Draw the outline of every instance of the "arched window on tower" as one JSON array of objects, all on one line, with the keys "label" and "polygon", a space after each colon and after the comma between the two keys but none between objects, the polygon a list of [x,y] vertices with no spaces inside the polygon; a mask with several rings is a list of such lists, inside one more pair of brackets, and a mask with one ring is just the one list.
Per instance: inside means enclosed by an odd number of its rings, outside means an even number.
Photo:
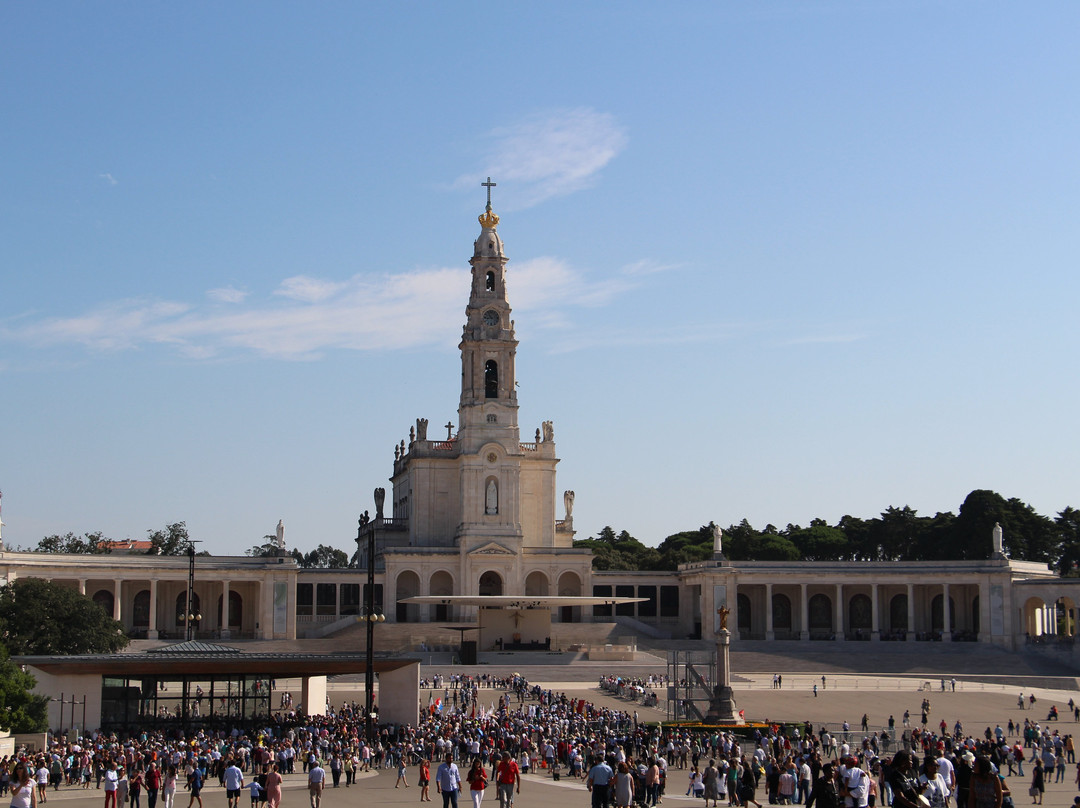
[{"label": "arched window on tower", "polygon": [[493,360],[488,360],[485,364],[485,398],[497,398],[498,394],[498,370],[497,363]]},{"label": "arched window on tower", "polygon": [[489,271],[486,275],[486,291],[491,292],[495,292],[495,272]]}]

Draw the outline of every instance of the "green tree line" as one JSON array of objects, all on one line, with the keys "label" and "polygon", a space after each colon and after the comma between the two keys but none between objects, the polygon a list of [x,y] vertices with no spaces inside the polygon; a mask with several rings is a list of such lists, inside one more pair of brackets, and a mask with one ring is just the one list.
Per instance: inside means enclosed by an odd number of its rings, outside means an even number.
[{"label": "green tree line", "polygon": [[[834,561],[944,560],[985,559],[992,554],[992,530],[997,522],[1003,527],[1005,552],[1014,559],[1049,563],[1063,574],[1075,574],[1080,561],[1080,512],[1068,506],[1053,518],[1040,515],[1029,505],[1016,498],[1006,499],[991,490],[972,490],[956,513],[946,512],[924,517],[908,506],[887,508],[879,517],[867,519],[844,515],[834,526],[822,519],[813,519],[808,526],[790,524],[781,529],[771,524],[758,531],[746,519],[723,530],[723,554],[731,560]],[[593,550],[595,570],[674,570],[680,564],[712,558],[713,546],[711,526],[672,534],[655,547],[648,547],[624,530],[618,533],[610,525],[591,538],[573,542],[575,546]]]}]

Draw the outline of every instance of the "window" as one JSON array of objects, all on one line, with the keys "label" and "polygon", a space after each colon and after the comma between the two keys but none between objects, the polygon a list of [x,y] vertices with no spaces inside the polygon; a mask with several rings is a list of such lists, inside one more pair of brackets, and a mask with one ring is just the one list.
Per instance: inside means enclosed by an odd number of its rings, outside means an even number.
[{"label": "window", "polygon": [[494,272],[489,271],[486,275],[486,291],[491,292],[495,291],[495,276]]},{"label": "window", "polygon": [[311,616],[313,613],[313,585],[310,583],[299,583],[296,590],[297,604],[296,612],[298,616]]},{"label": "window", "polygon": [[[615,611],[616,616],[626,616],[633,617],[635,612],[634,608],[636,604],[632,603],[616,604]],[[615,588],[615,596],[632,598],[635,597],[634,585],[617,585]]]},{"label": "window", "polygon": [[333,616],[336,612],[337,588],[336,584],[328,583],[320,583],[316,585],[316,615],[323,616]]},{"label": "window", "polygon": [[[611,598],[612,594],[612,587],[608,585],[593,585],[593,597]],[[610,605],[593,605],[593,617],[611,617],[611,609]]]},{"label": "window", "polygon": [[656,617],[657,613],[657,586],[638,586],[637,597],[642,598],[646,598],[649,600],[637,604],[638,617]]},{"label": "window", "polygon": [[660,586],[660,600],[659,604],[661,617],[679,617],[679,586]]},{"label": "window", "polygon": [[493,360],[488,360],[485,364],[485,398],[498,398],[498,370],[497,363]]},{"label": "window", "polygon": [[339,610],[339,614],[343,616],[359,614],[360,608],[360,584],[342,584],[339,588],[340,605]]}]

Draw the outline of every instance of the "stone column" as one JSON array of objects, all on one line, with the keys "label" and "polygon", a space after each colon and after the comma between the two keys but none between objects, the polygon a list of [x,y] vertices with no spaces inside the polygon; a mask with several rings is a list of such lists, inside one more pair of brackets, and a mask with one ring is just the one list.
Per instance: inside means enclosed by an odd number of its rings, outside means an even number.
[{"label": "stone column", "polygon": [[880,641],[879,603],[879,593],[878,584],[874,583],[871,587],[872,613],[871,638],[871,642]]},{"label": "stone column", "polygon": [[914,619],[914,585],[910,583],[907,586],[907,641],[914,641],[915,628]]},{"label": "stone column", "polygon": [[114,597],[113,608],[113,619],[120,622],[122,613],[121,608],[122,580],[114,580],[113,585],[113,593]]},{"label": "stone column", "polygon": [[948,642],[952,641],[951,623],[950,590],[950,585],[944,582],[943,589],[943,641]]},{"label": "stone column", "polygon": [[766,583],[765,602],[765,616],[766,620],[765,631],[765,640],[770,641],[775,640],[773,607],[772,600],[772,583]]},{"label": "stone column", "polygon": [[226,579],[222,581],[222,599],[221,624],[219,628],[220,637],[227,640],[231,635],[229,627],[230,622],[229,607],[230,581]]},{"label": "stone column", "polygon": [[843,641],[846,639],[844,621],[843,598],[843,584],[836,584],[835,587],[836,592],[834,605],[835,617],[834,621],[835,625],[835,637],[836,641]]},{"label": "stone column", "polygon": [[801,624],[800,635],[800,641],[809,641],[809,624],[807,584],[803,583],[800,586],[800,598],[801,600],[800,613]]},{"label": "stone column", "polygon": [[149,600],[149,619],[147,635],[148,639],[158,639],[157,618],[157,611],[158,607],[157,598],[158,580],[152,577],[149,582],[150,586],[149,591],[150,595]]},{"label": "stone column", "polygon": [[87,580],[80,578],[78,584],[78,588],[79,594],[85,596],[86,594],[86,588]]}]

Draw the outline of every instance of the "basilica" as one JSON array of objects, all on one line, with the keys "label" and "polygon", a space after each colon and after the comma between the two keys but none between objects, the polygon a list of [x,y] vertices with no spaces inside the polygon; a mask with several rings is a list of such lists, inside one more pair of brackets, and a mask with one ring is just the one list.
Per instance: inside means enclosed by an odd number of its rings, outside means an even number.
[{"label": "basilica", "polygon": [[[489,195],[469,261],[471,277],[460,344],[461,378],[457,423],[436,427],[419,417],[395,451],[389,489],[375,488],[373,515],[361,521],[353,567],[336,570],[299,569],[290,557],[199,557],[192,569],[187,558],[162,557],[116,548],[110,555],[76,556],[0,551],[0,580],[44,577],[86,593],[123,624],[130,636],[161,641],[190,635],[202,639],[290,641],[333,636],[354,624],[370,599],[390,624],[475,624],[485,604],[544,612],[545,646],[557,645],[573,624],[617,623],[622,633],[662,639],[715,639],[722,609],[731,611],[732,642],[981,642],[1012,650],[1031,640],[1070,640],[1075,633],[1080,579],[1062,579],[1044,565],[1010,560],[1002,551],[1001,536],[987,536],[987,560],[939,562],[776,562],[728,560],[718,534],[712,559],[668,571],[594,571],[590,551],[574,547],[573,491],[557,488],[555,428],[549,420],[530,425],[521,436],[515,364],[517,345],[511,307],[512,275]],[[506,646],[509,636],[481,635],[480,652]],[[716,512],[735,510],[737,503],[716,502]]]}]

